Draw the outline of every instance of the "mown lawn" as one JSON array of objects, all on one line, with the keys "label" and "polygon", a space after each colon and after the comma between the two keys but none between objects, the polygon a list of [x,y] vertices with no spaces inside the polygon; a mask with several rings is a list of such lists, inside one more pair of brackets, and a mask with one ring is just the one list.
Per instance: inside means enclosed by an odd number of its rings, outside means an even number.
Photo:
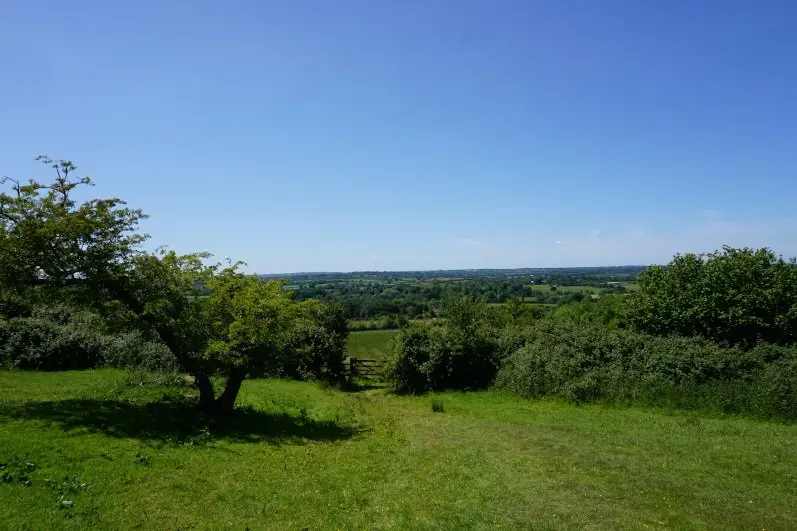
[{"label": "mown lawn", "polygon": [[379,359],[383,358],[389,346],[390,341],[398,332],[398,330],[369,330],[352,332],[348,336],[347,351],[348,355],[354,357],[370,359]]},{"label": "mown lawn", "polygon": [[11,529],[129,529],[655,529],[797,529],[797,426],[734,418],[702,418],[689,414],[571,405],[506,397],[490,392],[435,395],[446,406],[443,413],[432,413],[429,397],[395,397],[382,390],[353,393],[331,390],[312,384],[267,380],[245,382],[240,401],[243,410],[232,421],[217,423],[199,420],[191,406],[192,389],[180,380],[106,371],[51,373],[0,372],[0,458],[10,482],[0,482],[1,527]]}]

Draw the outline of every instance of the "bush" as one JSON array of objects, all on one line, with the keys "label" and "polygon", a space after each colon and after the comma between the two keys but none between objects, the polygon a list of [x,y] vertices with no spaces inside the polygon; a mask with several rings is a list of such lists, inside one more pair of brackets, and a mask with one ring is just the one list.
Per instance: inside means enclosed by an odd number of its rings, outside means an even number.
[{"label": "bush", "polygon": [[397,391],[411,394],[448,389],[477,389],[489,386],[498,370],[499,362],[499,337],[488,328],[480,329],[470,329],[458,327],[455,322],[444,328],[423,326],[407,328],[398,333],[386,361],[384,371],[385,379],[394,384]]},{"label": "bush", "polygon": [[346,343],[348,335],[347,320],[343,308],[336,304],[307,301],[302,306],[303,315],[290,334],[289,346],[285,355],[281,357],[280,366],[275,368],[274,374],[309,380],[316,380],[340,383],[345,379],[345,367]]},{"label": "bush", "polygon": [[102,358],[102,346],[101,337],[92,331],[73,324],[62,325],[39,317],[22,317],[3,321],[0,327],[0,359],[4,367],[20,369],[36,369],[49,371],[93,368],[98,366]]},{"label": "bush", "polygon": [[344,377],[344,358],[346,347],[345,336],[332,333],[324,327],[314,324],[299,324],[294,332],[294,353],[293,365],[286,372],[292,376],[307,380],[343,381]]},{"label": "bush", "polygon": [[181,369],[174,356],[164,344],[146,338],[140,331],[130,331],[111,335],[103,336],[103,351],[102,364],[109,367],[134,369],[143,371],[160,372],[177,372]]},{"label": "bush", "polygon": [[412,327],[403,330],[395,337],[391,350],[385,361],[384,372],[385,379],[393,383],[398,392],[414,394],[424,392],[430,389],[430,384],[427,372],[432,356],[431,350],[441,343],[437,338],[441,331],[430,327]]},{"label": "bush", "polygon": [[8,319],[19,317],[30,317],[32,310],[32,306],[30,301],[19,295],[12,293],[0,293],[0,317]]},{"label": "bush", "polygon": [[117,334],[107,334],[102,320],[98,314],[85,310],[79,310],[63,305],[31,307],[30,317],[19,317],[0,321],[0,365],[8,368],[44,370],[48,371],[89,369],[104,366],[152,371],[177,371],[178,367],[175,359],[164,345],[148,338],[139,331],[122,332]]},{"label": "bush", "polygon": [[495,382],[497,388],[528,397],[557,397],[577,403],[604,401],[630,403],[668,407],[706,409],[729,413],[744,413],[785,418],[797,418],[797,350],[769,345],[763,345],[747,353],[735,348],[723,348],[705,340],[679,337],[657,337],[621,330],[608,330],[602,327],[581,325],[575,323],[545,321],[525,334],[525,344],[504,360]]}]

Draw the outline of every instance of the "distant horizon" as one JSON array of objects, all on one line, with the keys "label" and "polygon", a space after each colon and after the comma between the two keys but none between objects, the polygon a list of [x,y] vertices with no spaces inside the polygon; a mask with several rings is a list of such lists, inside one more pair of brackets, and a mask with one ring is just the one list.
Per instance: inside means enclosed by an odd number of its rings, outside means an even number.
[{"label": "distant horizon", "polygon": [[413,273],[456,272],[481,271],[499,271],[503,272],[520,271],[558,270],[581,269],[600,269],[623,268],[645,268],[657,265],[665,265],[663,264],[622,264],[620,265],[575,266],[522,267],[506,268],[493,268],[489,267],[481,268],[453,268],[431,269],[384,270],[362,270],[340,271],[304,271],[269,273],[263,273],[257,272],[252,274],[259,276],[317,275],[330,275],[341,274],[339,275],[378,273],[382,274],[393,273],[402,273],[406,274]]}]

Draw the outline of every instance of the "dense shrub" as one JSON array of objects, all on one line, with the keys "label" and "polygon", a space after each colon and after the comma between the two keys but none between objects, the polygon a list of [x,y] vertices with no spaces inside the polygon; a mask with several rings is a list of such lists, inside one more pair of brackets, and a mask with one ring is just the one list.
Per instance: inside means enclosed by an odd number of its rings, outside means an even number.
[{"label": "dense shrub", "polygon": [[102,365],[117,368],[128,368],[145,371],[172,372],[179,372],[179,366],[175,358],[165,345],[146,337],[141,331],[132,331],[103,336],[103,350]]},{"label": "dense shrub", "polygon": [[448,325],[444,328],[414,327],[402,330],[395,339],[391,353],[386,360],[385,377],[395,385],[397,391],[411,393],[449,389],[475,389],[487,387],[492,381],[500,364],[500,337],[484,305],[465,298],[447,300],[445,310]]},{"label": "dense shrub", "polygon": [[300,316],[291,330],[287,349],[278,357],[276,366],[269,368],[263,375],[284,376],[300,379],[341,383],[345,378],[345,369],[346,343],[348,335],[346,314],[342,306],[332,303],[320,303],[316,301],[307,301],[300,304]]},{"label": "dense shrub", "polygon": [[102,358],[102,343],[99,335],[83,328],[68,324],[64,325],[38,317],[20,317],[0,322],[0,357],[3,366],[11,368],[49,370],[47,371],[91,368],[99,365]]},{"label": "dense shrub", "polygon": [[421,393],[431,389],[434,370],[434,366],[441,357],[432,352],[442,345],[442,329],[425,327],[408,328],[400,332],[394,340],[391,351],[385,362],[384,374],[386,379],[394,384],[397,391],[407,393]]},{"label": "dense shrub", "polygon": [[345,371],[346,335],[332,333],[327,329],[316,324],[299,324],[294,331],[295,343],[291,370],[286,373],[301,379],[339,382],[345,379]]},{"label": "dense shrub", "polygon": [[87,310],[79,310],[66,305],[30,306],[29,316],[0,320],[0,365],[8,368],[45,370],[49,371],[86,369],[103,366],[126,367],[144,370],[173,371],[177,368],[173,357],[163,345],[146,337],[139,330],[109,334],[98,314]]},{"label": "dense shrub", "polygon": [[29,300],[17,294],[8,292],[0,292],[0,318],[4,318],[9,319],[17,317],[29,317],[32,312],[32,306]]},{"label": "dense shrub", "polygon": [[558,397],[578,403],[602,401],[632,403],[684,408],[700,408],[732,413],[750,413],[758,415],[797,418],[797,350],[767,345],[746,352],[733,348],[723,348],[705,340],[679,337],[658,337],[626,331],[566,322],[545,321],[526,333],[525,344],[505,359],[496,378],[495,387],[528,397]]}]

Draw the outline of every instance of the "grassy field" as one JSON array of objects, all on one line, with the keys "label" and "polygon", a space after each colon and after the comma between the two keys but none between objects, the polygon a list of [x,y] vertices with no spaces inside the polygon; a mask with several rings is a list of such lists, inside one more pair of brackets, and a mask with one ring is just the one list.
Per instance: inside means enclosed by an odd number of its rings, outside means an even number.
[{"label": "grassy field", "polygon": [[[557,286],[556,291],[560,293],[570,293],[581,292],[587,294],[596,294],[600,292],[602,288],[597,287],[593,286]],[[549,291],[551,289],[547,288]]]},{"label": "grassy field", "polygon": [[365,331],[350,332],[347,345],[347,351],[350,356],[362,358],[381,359],[384,355],[390,341],[398,332],[398,330],[371,330]]},{"label": "grassy field", "polygon": [[[2,527],[10,529],[442,529],[796,529],[797,522],[797,427],[735,418],[700,418],[693,415],[527,401],[485,392],[400,398],[381,391],[346,393],[304,383],[262,380],[245,382],[239,402],[243,410],[227,423],[199,422],[189,400],[193,392],[180,378],[164,381],[107,370],[63,373],[0,373],[0,457],[7,480],[0,482],[0,506],[4,507]],[[440,400],[445,412],[432,413],[430,400]]]}]

